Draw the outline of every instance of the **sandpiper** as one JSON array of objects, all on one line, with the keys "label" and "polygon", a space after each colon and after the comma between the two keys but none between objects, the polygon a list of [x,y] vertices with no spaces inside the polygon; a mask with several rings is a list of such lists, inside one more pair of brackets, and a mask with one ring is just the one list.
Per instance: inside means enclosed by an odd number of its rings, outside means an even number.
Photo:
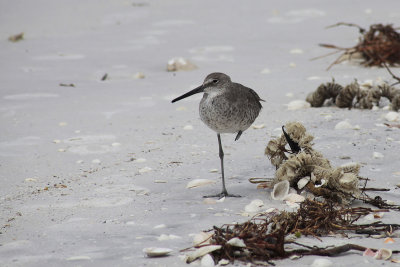
[{"label": "sandpiper", "polygon": [[199,106],[200,118],[206,125],[217,133],[219,148],[219,154],[221,166],[222,182],[222,191],[220,194],[203,197],[241,197],[238,195],[228,194],[225,184],[224,169],[224,164],[223,162],[224,154],[221,142],[221,133],[237,133],[235,141],[239,139],[241,135],[256,119],[262,107],[260,101],[264,101],[258,95],[255,91],[238,83],[232,82],[230,77],[223,73],[211,73],[205,79],[202,85],[172,100],[172,103],[198,93],[204,93]]}]

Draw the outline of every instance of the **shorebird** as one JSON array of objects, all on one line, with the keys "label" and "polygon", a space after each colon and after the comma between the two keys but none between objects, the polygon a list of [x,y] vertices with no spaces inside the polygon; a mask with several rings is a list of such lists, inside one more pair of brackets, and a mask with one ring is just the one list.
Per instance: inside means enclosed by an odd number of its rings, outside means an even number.
[{"label": "shorebird", "polygon": [[236,142],[247,128],[248,129],[258,116],[262,107],[260,101],[265,101],[258,96],[255,91],[238,83],[232,82],[230,77],[223,73],[211,73],[205,79],[202,85],[172,100],[172,103],[198,93],[204,93],[199,105],[199,111],[201,120],[210,128],[216,132],[218,140],[222,179],[222,191],[220,194],[203,197],[241,197],[238,195],[228,194],[225,184],[224,167],[224,161],[223,163],[224,154],[221,141],[220,133],[237,133],[235,140]]}]

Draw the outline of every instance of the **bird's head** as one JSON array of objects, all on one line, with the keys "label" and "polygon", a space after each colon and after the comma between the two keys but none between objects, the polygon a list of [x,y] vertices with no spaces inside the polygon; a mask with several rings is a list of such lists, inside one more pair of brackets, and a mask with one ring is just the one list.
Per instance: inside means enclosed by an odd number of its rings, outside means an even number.
[{"label": "bird's head", "polygon": [[224,87],[225,89],[225,85],[231,82],[231,80],[229,76],[223,73],[221,73],[216,72],[208,75],[205,79],[202,85],[186,93],[179,97],[175,98],[172,102],[173,103],[180,100],[195,94],[204,92],[209,94],[216,93],[223,90]]}]

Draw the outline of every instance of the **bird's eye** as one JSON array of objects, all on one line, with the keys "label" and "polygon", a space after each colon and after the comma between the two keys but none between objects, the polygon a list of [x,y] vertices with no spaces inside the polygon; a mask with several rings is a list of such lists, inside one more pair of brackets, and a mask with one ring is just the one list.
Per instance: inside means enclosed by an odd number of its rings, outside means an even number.
[{"label": "bird's eye", "polygon": [[219,80],[215,79],[214,79],[211,81],[215,84],[218,83]]}]

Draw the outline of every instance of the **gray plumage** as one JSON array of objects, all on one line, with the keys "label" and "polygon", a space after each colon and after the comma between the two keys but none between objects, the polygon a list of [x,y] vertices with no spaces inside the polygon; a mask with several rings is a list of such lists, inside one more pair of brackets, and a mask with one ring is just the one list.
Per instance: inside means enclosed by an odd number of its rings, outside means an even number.
[{"label": "gray plumage", "polygon": [[222,183],[222,193],[210,197],[219,197],[230,196],[237,197],[237,195],[228,194],[225,186],[223,156],[224,158],[220,134],[223,133],[237,133],[235,140],[238,140],[243,132],[253,123],[259,114],[262,107],[260,101],[264,101],[258,95],[255,91],[238,83],[233,83],[228,75],[221,73],[210,73],[205,79],[202,85],[173,100],[172,103],[197,93],[204,93],[201,101],[199,107],[200,118],[206,125],[217,133],[219,148],[219,154],[221,163]]}]

